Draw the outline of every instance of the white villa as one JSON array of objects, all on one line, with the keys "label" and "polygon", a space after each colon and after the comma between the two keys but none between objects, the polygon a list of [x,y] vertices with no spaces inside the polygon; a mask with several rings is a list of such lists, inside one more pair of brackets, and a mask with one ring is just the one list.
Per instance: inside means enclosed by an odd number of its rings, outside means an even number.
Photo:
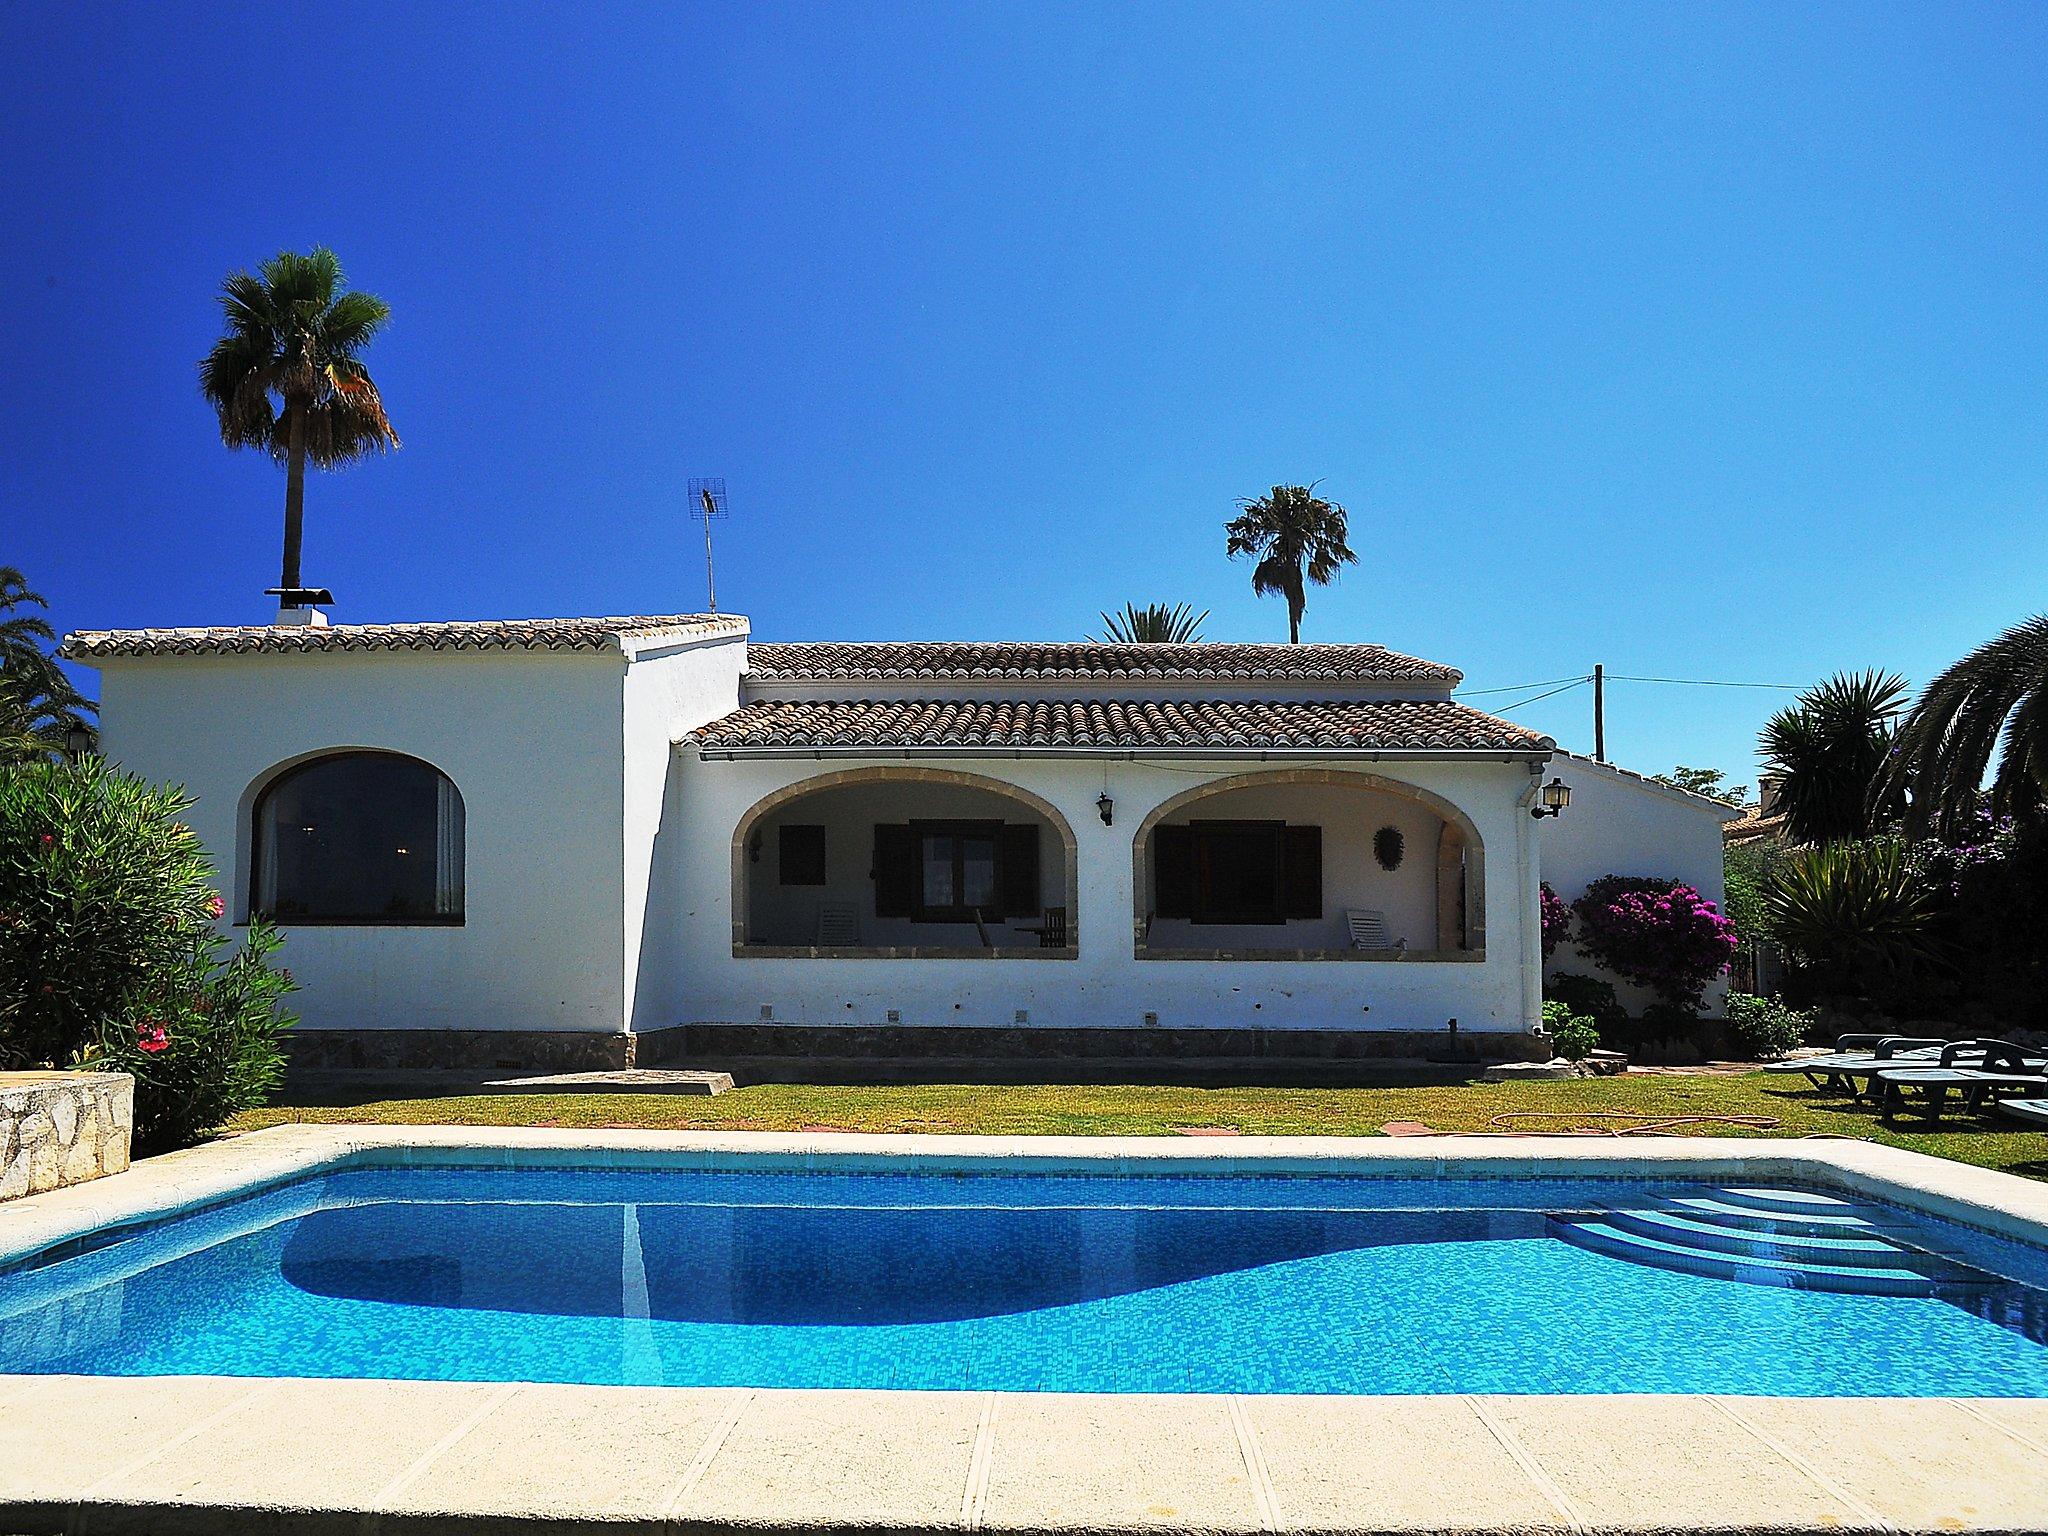
[{"label": "white villa", "polygon": [[[1453,701],[1457,670],[1371,645],[1013,643],[751,644],[745,619],[720,615],[349,625],[306,622],[227,628],[78,632],[63,654],[101,669],[104,752],[132,773],[183,784],[227,892],[227,922],[265,913],[287,930],[300,1060],[335,1065],[596,1068],[679,1060],[708,1051],[894,1049],[945,1030],[950,1053],[1427,1055],[1450,1046],[1488,1057],[1540,1054],[1539,879],[1569,898],[1605,873],[1671,875],[1721,899],[1721,805],[1559,751],[1552,740]],[[1553,779],[1571,791],[1562,815],[1539,815]]]}]

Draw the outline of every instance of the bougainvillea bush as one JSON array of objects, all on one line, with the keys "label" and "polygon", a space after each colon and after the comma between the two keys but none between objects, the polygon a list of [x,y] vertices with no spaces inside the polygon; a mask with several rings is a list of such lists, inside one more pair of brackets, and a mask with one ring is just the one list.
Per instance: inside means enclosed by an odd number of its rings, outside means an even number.
[{"label": "bougainvillea bush", "polygon": [[147,784],[89,757],[77,765],[41,762],[0,770],[0,1067],[77,1066],[132,1072],[136,1078],[136,1145],[147,1152],[200,1139],[238,1111],[262,1103],[282,1075],[281,1031],[292,1022],[279,1006],[291,987],[288,975],[269,963],[281,940],[269,926],[254,923],[242,948],[227,956],[228,938],[215,926],[224,909],[197,839],[182,819],[191,803],[181,790]]},{"label": "bougainvillea bush", "polygon": [[1620,978],[1651,989],[1672,1005],[1697,1010],[1708,982],[1726,971],[1738,945],[1734,923],[1692,886],[1667,879],[1609,876],[1593,882],[1571,907],[1578,921],[1578,946],[1596,962]]},{"label": "bougainvillea bush", "polygon": [[1544,881],[1539,888],[1542,954],[1546,961],[1550,959],[1559,945],[1570,940],[1573,909]]}]

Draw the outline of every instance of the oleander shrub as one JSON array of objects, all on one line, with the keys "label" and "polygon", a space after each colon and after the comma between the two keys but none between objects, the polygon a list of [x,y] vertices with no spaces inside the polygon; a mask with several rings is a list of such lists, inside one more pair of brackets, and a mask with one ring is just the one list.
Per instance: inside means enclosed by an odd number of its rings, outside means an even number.
[{"label": "oleander shrub", "polygon": [[1745,1056],[1752,1058],[1779,1057],[1805,1043],[1813,1022],[1810,1014],[1790,1007],[1778,999],[1746,993],[1731,992],[1727,995],[1725,1007],[1730,1043]]},{"label": "oleander shrub", "polygon": [[263,1102],[282,1074],[281,1032],[292,1022],[279,1006],[292,987],[287,973],[269,964],[281,940],[265,923],[252,924],[245,945],[228,956],[229,940],[216,925],[224,909],[199,842],[183,818],[191,803],[181,789],[150,784],[89,757],[78,763],[38,762],[0,770],[0,1067],[77,1066],[132,1072],[136,1079],[136,1146],[149,1152],[203,1138],[237,1112]]},{"label": "oleander shrub", "polygon": [[1577,942],[1581,951],[1621,979],[1652,989],[1666,1003],[1697,1012],[1707,984],[1726,971],[1738,945],[1733,922],[1692,886],[1669,879],[1609,876],[1593,882],[1571,907],[1578,923]]},{"label": "oleander shrub", "polygon": [[1568,1005],[1555,999],[1543,1004],[1543,1019],[1551,1038],[1553,1049],[1559,1057],[1574,1061],[1585,1060],[1600,1044],[1600,1031],[1592,1018],[1574,1014]]}]

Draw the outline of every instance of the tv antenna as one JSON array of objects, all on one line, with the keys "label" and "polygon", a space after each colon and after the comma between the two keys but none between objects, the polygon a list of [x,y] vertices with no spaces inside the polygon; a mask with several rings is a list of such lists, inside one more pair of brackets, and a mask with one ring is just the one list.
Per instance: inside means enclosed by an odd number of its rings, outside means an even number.
[{"label": "tv antenna", "polygon": [[687,480],[688,497],[703,520],[706,566],[708,613],[717,613],[713,557],[712,521],[725,519],[728,515],[726,486],[722,477],[698,477]]}]

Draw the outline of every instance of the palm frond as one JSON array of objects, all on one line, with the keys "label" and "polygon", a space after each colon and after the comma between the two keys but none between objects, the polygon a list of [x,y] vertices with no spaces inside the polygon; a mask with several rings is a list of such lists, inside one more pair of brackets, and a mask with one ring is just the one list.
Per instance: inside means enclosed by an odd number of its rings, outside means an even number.
[{"label": "palm frond", "polygon": [[1240,513],[1225,524],[1227,557],[1258,559],[1251,581],[1256,595],[1285,595],[1289,606],[1290,638],[1297,638],[1307,584],[1326,585],[1335,579],[1343,565],[1356,563],[1357,557],[1348,544],[1348,515],[1344,508],[1317,495],[1315,481],[1307,485],[1275,485],[1265,497],[1239,500]]},{"label": "palm frond", "polygon": [[1128,602],[1120,614],[1100,613],[1105,630],[1100,638],[1110,642],[1148,644],[1189,643],[1199,640],[1201,626],[1209,616],[1208,609],[1196,616],[1186,602],[1174,605],[1154,604],[1142,608]]},{"label": "palm frond", "polygon": [[1918,831],[1930,828],[1946,832],[1961,827],[1977,808],[1988,776],[1994,812],[2027,812],[2040,806],[2048,789],[2048,665],[2048,613],[2026,619],[1960,659],[1931,682],[1901,726],[1886,786],[1909,797],[1911,823]]}]

